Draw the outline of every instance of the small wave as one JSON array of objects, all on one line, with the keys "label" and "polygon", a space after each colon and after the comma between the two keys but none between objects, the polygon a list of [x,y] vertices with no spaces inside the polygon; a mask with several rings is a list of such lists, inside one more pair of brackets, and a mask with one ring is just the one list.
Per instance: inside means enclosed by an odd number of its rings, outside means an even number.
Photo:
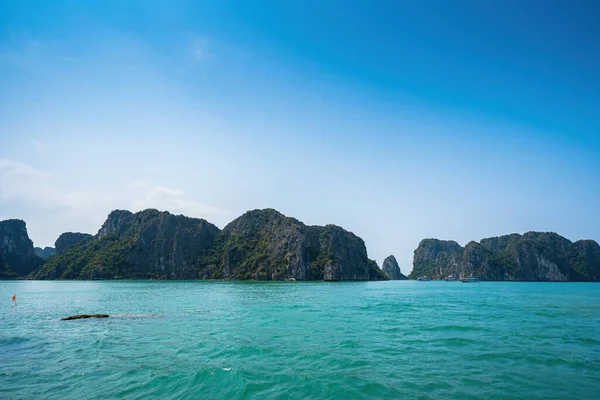
[{"label": "small wave", "polygon": [[465,332],[474,331],[487,331],[487,329],[480,327],[469,325],[445,325],[441,326],[438,326],[426,328],[421,329],[424,331],[461,331]]},{"label": "small wave", "polygon": [[560,318],[562,316],[557,314],[556,312],[544,311],[536,311],[534,314],[538,316],[547,318],[552,319]]},{"label": "small wave", "polygon": [[438,340],[438,342],[444,345],[451,346],[461,346],[477,344],[481,344],[481,341],[476,340],[467,338],[446,338],[444,339]]},{"label": "small wave", "polygon": [[548,366],[566,366],[583,369],[591,367],[595,364],[589,360],[574,358],[551,357],[537,356],[532,356],[527,356],[523,359],[526,361],[533,364],[538,364]]},{"label": "small wave", "polygon": [[345,340],[341,342],[340,343],[338,347],[341,348],[359,348],[362,346],[357,341],[351,340]]},{"label": "small wave", "polygon": [[583,337],[585,338],[580,338],[574,339],[578,342],[585,344],[596,344],[594,345],[600,344],[600,340],[598,340],[593,338]]},{"label": "small wave", "polygon": [[7,345],[12,345],[26,343],[30,341],[31,340],[25,337],[10,337],[8,338],[2,338],[0,341],[0,345],[4,346]]}]

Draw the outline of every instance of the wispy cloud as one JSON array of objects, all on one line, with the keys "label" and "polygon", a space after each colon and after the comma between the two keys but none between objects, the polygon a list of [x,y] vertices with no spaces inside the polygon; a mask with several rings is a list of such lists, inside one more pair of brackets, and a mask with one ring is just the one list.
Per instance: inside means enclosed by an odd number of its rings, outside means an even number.
[{"label": "wispy cloud", "polygon": [[7,159],[0,159],[0,202],[15,202],[26,203],[36,207],[48,210],[57,210],[64,209],[72,211],[92,212],[97,209],[128,208],[136,211],[148,208],[155,208],[196,217],[208,217],[215,214],[219,215],[228,214],[219,208],[203,204],[187,197],[183,190],[156,185],[144,180],[137,181],[127,185],[125,189],[118,193],[86,192],[72,191],[59,185],[52,175],[43,172],[27,164]]},{"label": "wispy cloud", "polygon": [[[117,186],[113,192],[74,191],[64,185],[57,177],[39,170],[27,164],[12,160],[0,158],[0,209],[5,210],[1,218],[23,218],[34,215],[34,224],[28,225],[30,235],[37,244],[51,245],[58,235],[64,231],[74,230],[95,233],[110,211],[114,209],[126,209],[137,211],[148,208],[152,208],[193,217],[204,218],[210,221],[216,216],[228,215],[227,211],[203,204],[188,197],[183,190],[156,185],[144,180],[121,185],[121,191]],[[6,210],[19,210],[17,215],[6,215]]]},{"label": "wispy cloud", "polygon": [[213,215],[226,214],[226,212],[218,208],[200,203],[189,198],[185,194],[183,190],[154,185],[146,181],[137,181],[132,185],[136,193],[136,198],[132,202],[132,209],[139,210],[149,208],[155,208],[163,210],[167,210],[173,213],[197,217],[207,217]]},{"label": "wispy cloud", "polygon": [[115,201],[115,197],[108,194],[71,191],[59,186],[53,176],[26,164],[8,159],[0,159],[0,205],[4,202],[12,202],[30,206],[49,211],[69,210],[86,212],[95,209],[100,206],[107,205]]}]

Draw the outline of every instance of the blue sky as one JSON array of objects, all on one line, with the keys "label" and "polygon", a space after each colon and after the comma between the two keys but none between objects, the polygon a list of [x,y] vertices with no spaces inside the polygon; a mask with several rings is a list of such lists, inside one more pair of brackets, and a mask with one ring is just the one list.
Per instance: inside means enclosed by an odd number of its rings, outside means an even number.
[{"label": "blue sky", "polygon": [[336,223],[364,238],[370,255],[380,263],[388,254],[396,254],[403,272],[411,271],[412,253],[423,237],[454,239],[463,244],[489,236],[533,230],[555,231],[571,239],[600,239],[600,40],[600,8],[594,1],[371,1],[367,2],[317,1],[39,1],[1,1],[0,11],[0,219],[23,218],[36,245],[51,245],[62,231],[95,232],[111,209],[152,207],[207,219],[221,227],[248,209],[272,207],[310,224]]}]

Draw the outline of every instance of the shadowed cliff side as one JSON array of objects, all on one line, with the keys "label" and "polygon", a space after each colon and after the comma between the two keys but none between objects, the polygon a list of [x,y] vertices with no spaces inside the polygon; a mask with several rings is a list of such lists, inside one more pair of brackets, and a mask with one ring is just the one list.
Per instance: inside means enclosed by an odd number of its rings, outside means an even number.
[{"label": "shadowed cliff side", "polygon": [[387,275],[390,280],[407,280],[408,278],[402,274],[399,266],[396,259],[393,255],[389,255],[384,261],[382,267],[383,270]]},{"label": "shadowed cliff side", "polygon": [[34,249],[33,244],[28,235],[25,222],[17,219],[9,219],[11,220],[0,221],[0,279],[15,279],[20,277],[24,277],[43,264],[44,260],[36,255]]}]

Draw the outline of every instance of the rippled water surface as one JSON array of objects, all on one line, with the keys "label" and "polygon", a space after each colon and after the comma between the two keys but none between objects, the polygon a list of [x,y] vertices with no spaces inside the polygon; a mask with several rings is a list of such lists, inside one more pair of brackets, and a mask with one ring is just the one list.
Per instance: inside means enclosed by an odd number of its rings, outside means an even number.
[{"label": "rippled water surface", "polygon": [[[562,283],[490,283],[466,284],[455,282],[257,283],[226,282],[21,282],[0,282],[0,399],[162,398],[285,399],[419,398],[426,399],[596,399],[600,398],[600,284]],[[61,317],[82,313],[110,313],[109,319],[60,321]],[[18,294],[18,307],[11,307],[11,295]]]}]

